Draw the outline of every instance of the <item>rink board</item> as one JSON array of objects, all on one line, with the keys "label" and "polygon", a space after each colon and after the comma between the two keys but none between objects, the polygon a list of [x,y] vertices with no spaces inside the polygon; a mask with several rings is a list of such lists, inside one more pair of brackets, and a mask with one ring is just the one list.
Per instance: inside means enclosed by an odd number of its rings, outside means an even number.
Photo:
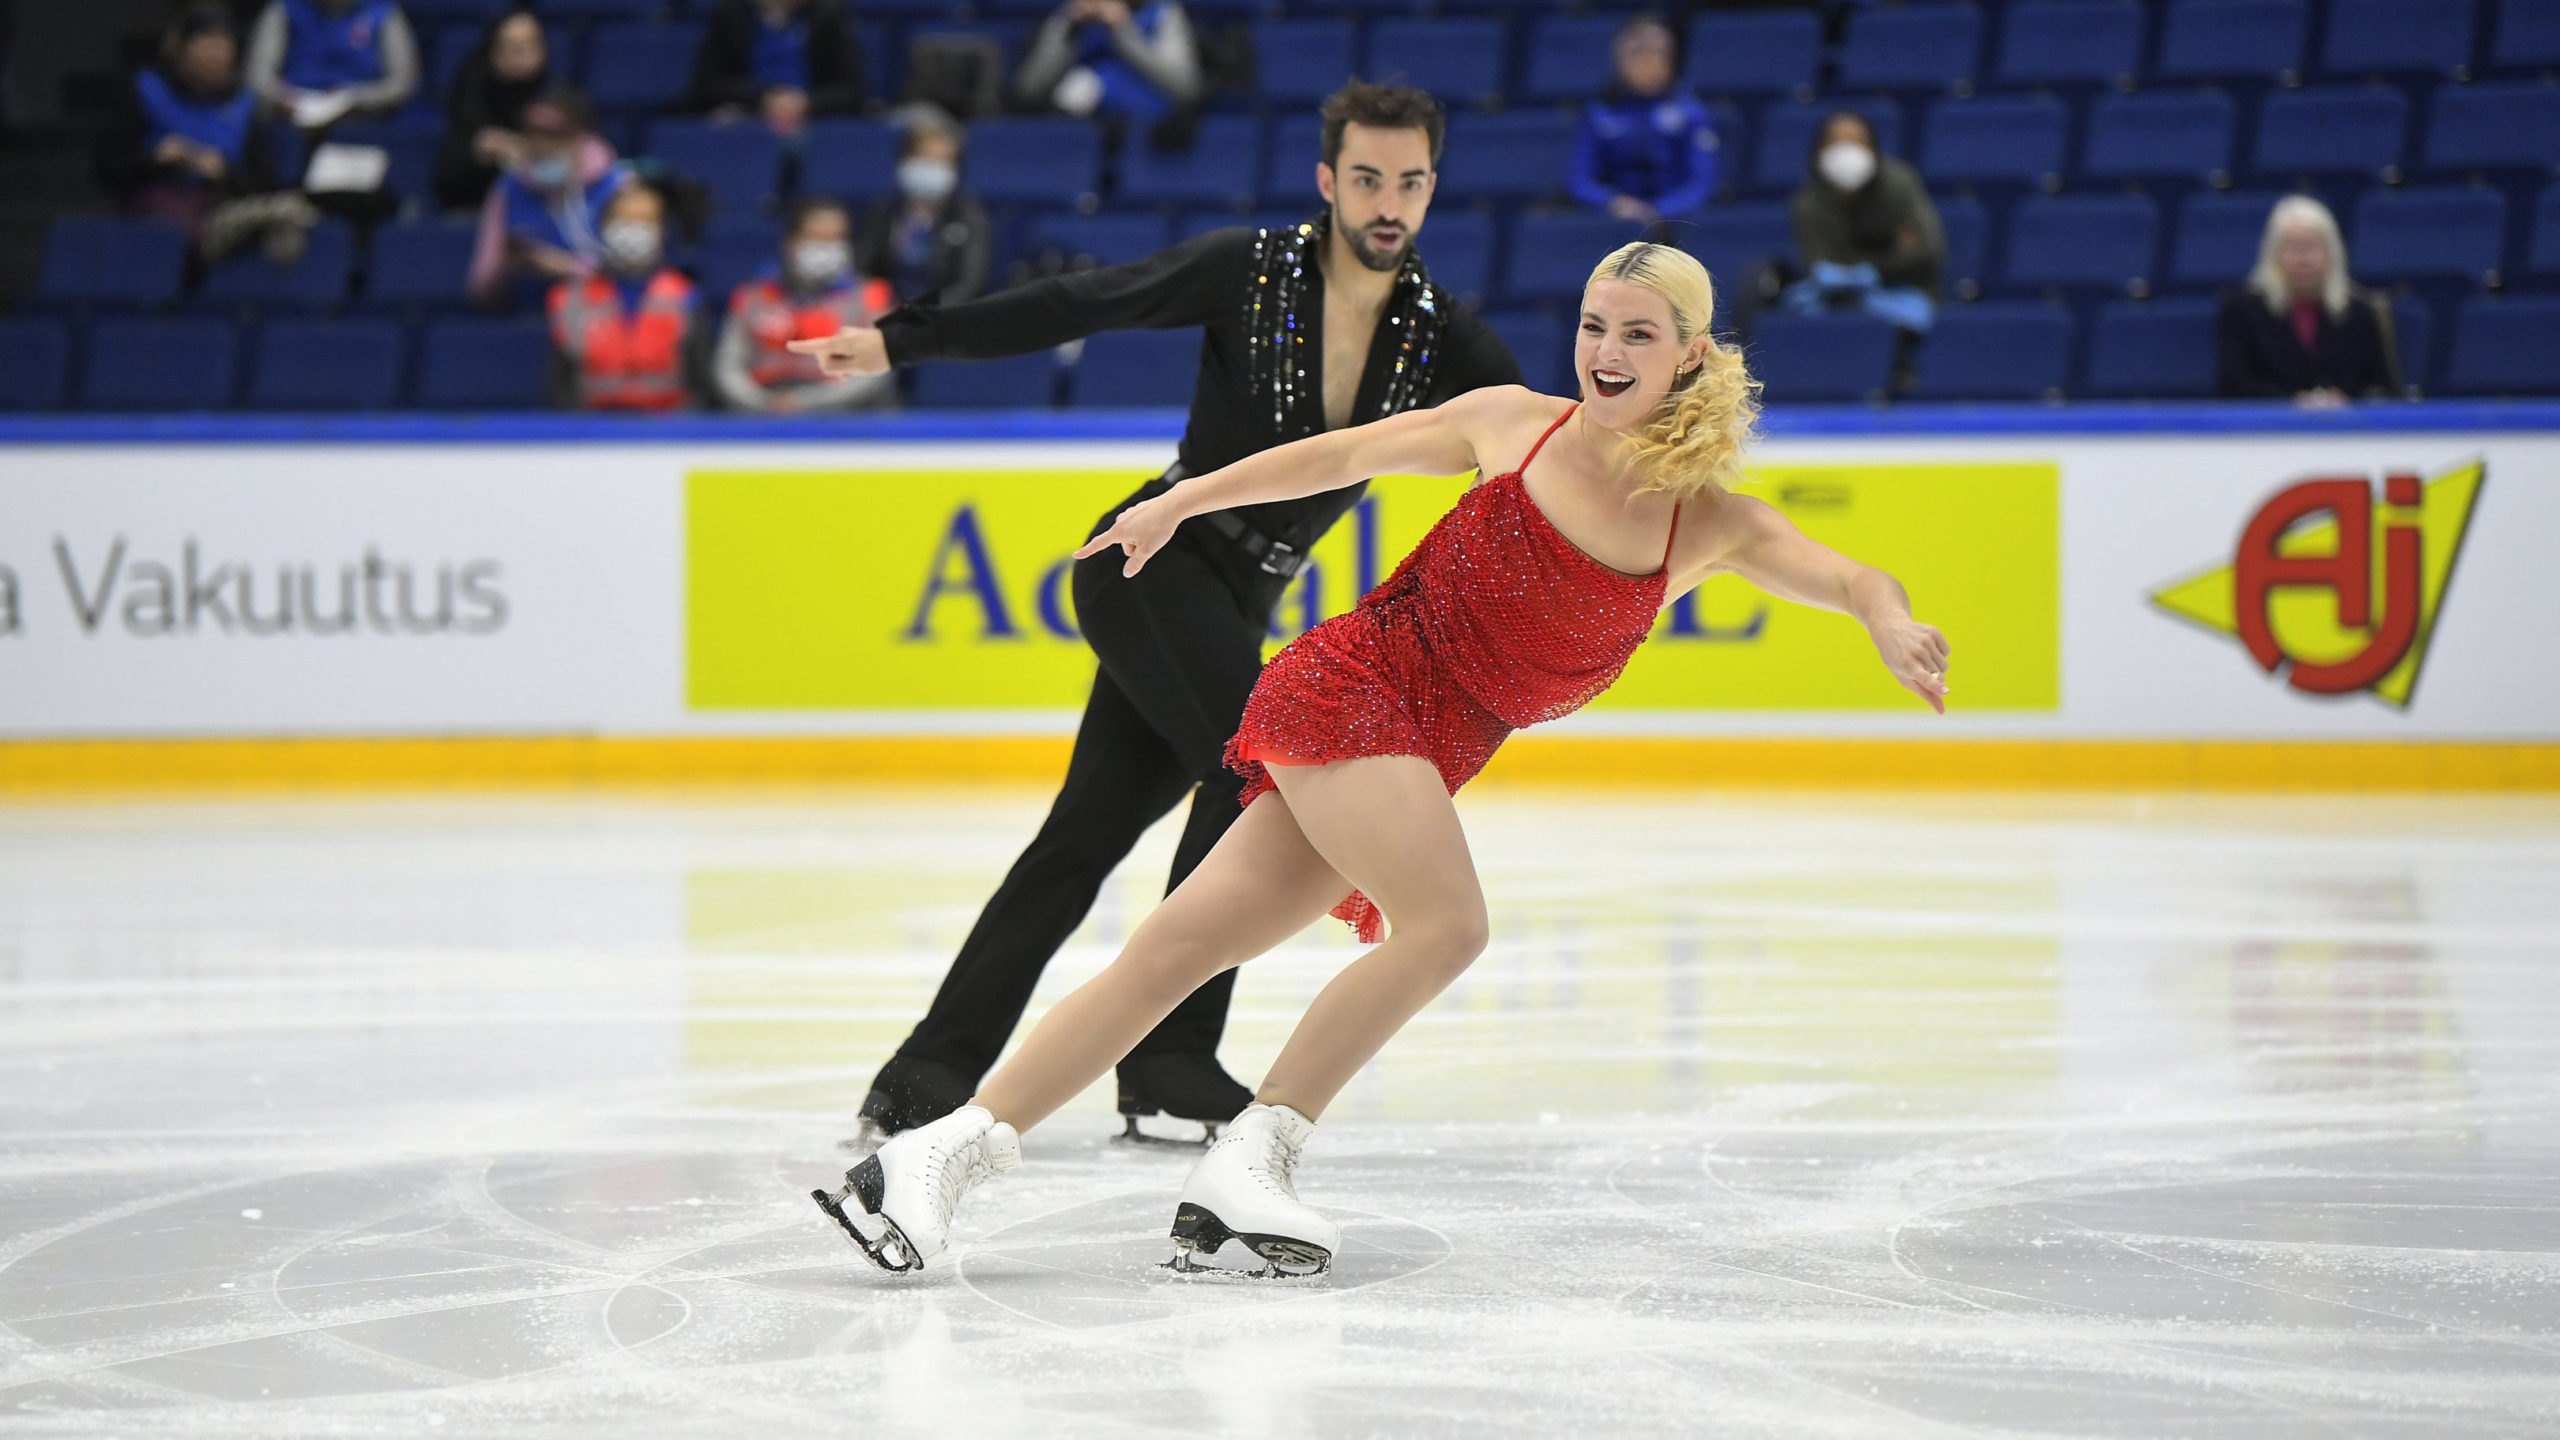
[{"label": "rink board", "polygon": [[[0,442],[0,784],[379,779],[515,781],[803,775],[1036,778],[1054,773],[1090,675],[1063,563],[1095,518],[1170,458],[1162,425],[966,442],[891,423],[826,439],[706,426],[549,430],[394,427],[290,444],[199,433],[162,443]],[[1621,685],[1589,710],[1514,746],[1501,771],[1519,778],[2067,784],[2560,785],[2560,578],[2560,434],[2548,428],[2282,430],[2276,433],[2049,432],[1855,434],[1774,425],[1750,489],[1815,536],[1894,571],[1954,646],[1952,711],[1936,717],[1886,678],[1857,625],[1718,579],[1668,615]],[[1464,481],[1390,478],[1328,538],[1284,604],[1272,644],[1348,606],[1437,519]],[[2335,558],[2360,540],[2370,563]]]}]

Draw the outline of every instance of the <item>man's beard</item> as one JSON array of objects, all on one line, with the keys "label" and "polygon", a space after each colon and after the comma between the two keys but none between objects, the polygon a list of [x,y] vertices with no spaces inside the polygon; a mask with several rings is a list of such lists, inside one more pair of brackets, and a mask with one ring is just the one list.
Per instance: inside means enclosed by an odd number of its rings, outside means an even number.
[{"label": "man's beard", "polygon": [[1373,272],[1386,272],[1398,269],[1411,245],[1409,232],[1404,232],[1407,238],[1392,251],[1381,252],[1369,243],[1365,228],[1356,229],[1348,226],[1338,204],[1334,208],[1332,218],[1335,229],[1346,241],[1358,261]]}]

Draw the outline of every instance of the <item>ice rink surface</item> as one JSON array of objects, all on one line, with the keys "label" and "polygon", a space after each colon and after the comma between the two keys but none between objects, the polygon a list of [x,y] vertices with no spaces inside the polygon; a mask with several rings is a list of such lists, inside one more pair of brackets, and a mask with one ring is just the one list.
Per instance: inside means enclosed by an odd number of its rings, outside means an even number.
[{"label": "ice rink surface", "polygon": [[[1043,803],[1028,792],[23,805],[0,808],[0,1433],[40,1435],[1616,1436],[2550,1436],[2560,1432],[2560,804],[2549,800],[1470,795],[1464,807],[1495,911],[1492,951],[1346,1093],[1311,1145],[1299,1188],[1349,1235],[1330,1284],[1279,1287],[1182,1281],[1155,1270],[1186,1156],[1118,1145],[1102,1088],[1028,1139],[1028,1164],[970,1199],[958,1264],[903,1282],[867,1268],[805,1198],[844,1168],[833,1144]],[[1246,971],[1224,1055],[1250,1080],[1352,944],[1331,921]],[[1038,1002],[1103,964],[1162,879],[1162,833],[1113,882]]]}]

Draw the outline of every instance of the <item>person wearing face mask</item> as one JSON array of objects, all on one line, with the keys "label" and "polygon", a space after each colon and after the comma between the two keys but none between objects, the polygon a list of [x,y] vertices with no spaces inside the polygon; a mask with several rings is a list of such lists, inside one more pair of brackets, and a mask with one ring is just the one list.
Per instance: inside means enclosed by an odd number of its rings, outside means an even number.
[{"label": "person wearing face mask", "polygon": [[733,295],[713,360],[713,382],[730,409],[779,414],[835,412],[885,405],[895,399],[894,376],[827,378],[815,360],[789,351],[790,341],[829,337],[848,326],[872,324],[891,307],[887,282],[858,276],[853,265],[850,220],[840,201],[812,196],[797,202],[787,218],[779,272],[741,285]]},{"label": "person wearing face mask", "polygon": [[252,29],[245,66],[248,85],[268,109],[307,133],[323,131],[343,117],[387,115],[404,105],[416,90],[420,70],[416,40],[402,9],[391,0],[271,0]]},{"label": "person wearing face mask", "polygon": [[2290,398],[2305,408],[2338,408],[2353,398],[2398,396],[2403,393],[2387,301],[2351,284],[2343,241],[2332,212],[2315,198],[2295,194],[2274,205],[2263,233],[2260,260],[2241,291],[2224,297],[2218,323],[2218,389],[2225,398]]},{"label": "person wearing face mask", "polygon": [[1653,15],[1638,15],[1622,26],[1614,45],[1616,75],[1607,92],[1586,104],[1567,187],[1586,205],[1619,218],[1647,222],[1690,215],[1705,206],[1719,174],[1720,141],[1711,116],[1695,96],[1675,87],[1674,40],[1667,26]]},{"label": "person wearing face mask", "polygon": [[887,281],[900,302],[935,294],[946,305],[973,299],[985,290],[992,259],[991,225],[983,206],[962,187],[959,166],[963,143],[956,125],[935,115],[911,122],[903,135],[894,196],[876,199],[865,212],[858,249],[868,274]]},{"label": "person wearing face mask", "polygon": [[584,98],[566,86],[554,86],[525,107],[515,161],[491,189],[482,207],[479,240],[470,274],[470,292],[483,306],[537,301],[549,283],[590,273],[603,260],[602,209],[632,178],[609,144],[594,134]]},{"label": "person wearing face mask", "polygon": [[797,136],[810,116],[859,112],[866,102],[860,41],[844,0],[721,0],[713,11],[697,59],[693,88],[695,108],[726,118],[758,117],[780,136]]},{"label": "person wearing face mask", "polygon": [[449,93],[447,126],[438,154],[435,182],[438,203],[449,211],[478,208],[500,176],[523,161],[526,145],[522,132],[526,110],[551,84],[552,68],[548,38],[539,18],[521,9],[499,19],[459,70]]},{"label": "person wearing face mask", "polygon": [[1802,275],[1779,296],[1782,307],[1802,314],[1854,309],[1886,319],[1914,338],[1933,322],[1947,246],[1939,218],[1916,171],[1900,160],[1881,153],[1869,122],[1854,112],[1842,111],[1830,114],[1819,128],[1808,176],[1791,201],[1790,212]]},{"label": "person wearing face mask", "polygon": [[572,407],[598,411],[666,412],[689,407],[692,397],[687,374],[695,310],[694,284],[664,260],[666,205],[656,190],[636,180],[619,189],[602,212],[602,263],[595,272],[557,282],[549,295],[548,308],[557,355],[560,397]]}]

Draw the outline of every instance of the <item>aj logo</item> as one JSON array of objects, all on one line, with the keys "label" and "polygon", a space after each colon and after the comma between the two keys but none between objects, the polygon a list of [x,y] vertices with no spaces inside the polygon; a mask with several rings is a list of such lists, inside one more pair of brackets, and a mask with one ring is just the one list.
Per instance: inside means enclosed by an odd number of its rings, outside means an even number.
[{"label": "aj logo", "polygon": [[2478,460],[2425,481],[2413,474],[2388,475],[2377,498],[2368,478],[2316,478],[2293,484],[2267,499],[2246,523],[2231,563],[2157,589],[2149,598],[2159,609],[2239,641],[2258,666],[2300,692],[2322,696],[2366,692],[2401,708],[2409,705],[2486,472]]}]

